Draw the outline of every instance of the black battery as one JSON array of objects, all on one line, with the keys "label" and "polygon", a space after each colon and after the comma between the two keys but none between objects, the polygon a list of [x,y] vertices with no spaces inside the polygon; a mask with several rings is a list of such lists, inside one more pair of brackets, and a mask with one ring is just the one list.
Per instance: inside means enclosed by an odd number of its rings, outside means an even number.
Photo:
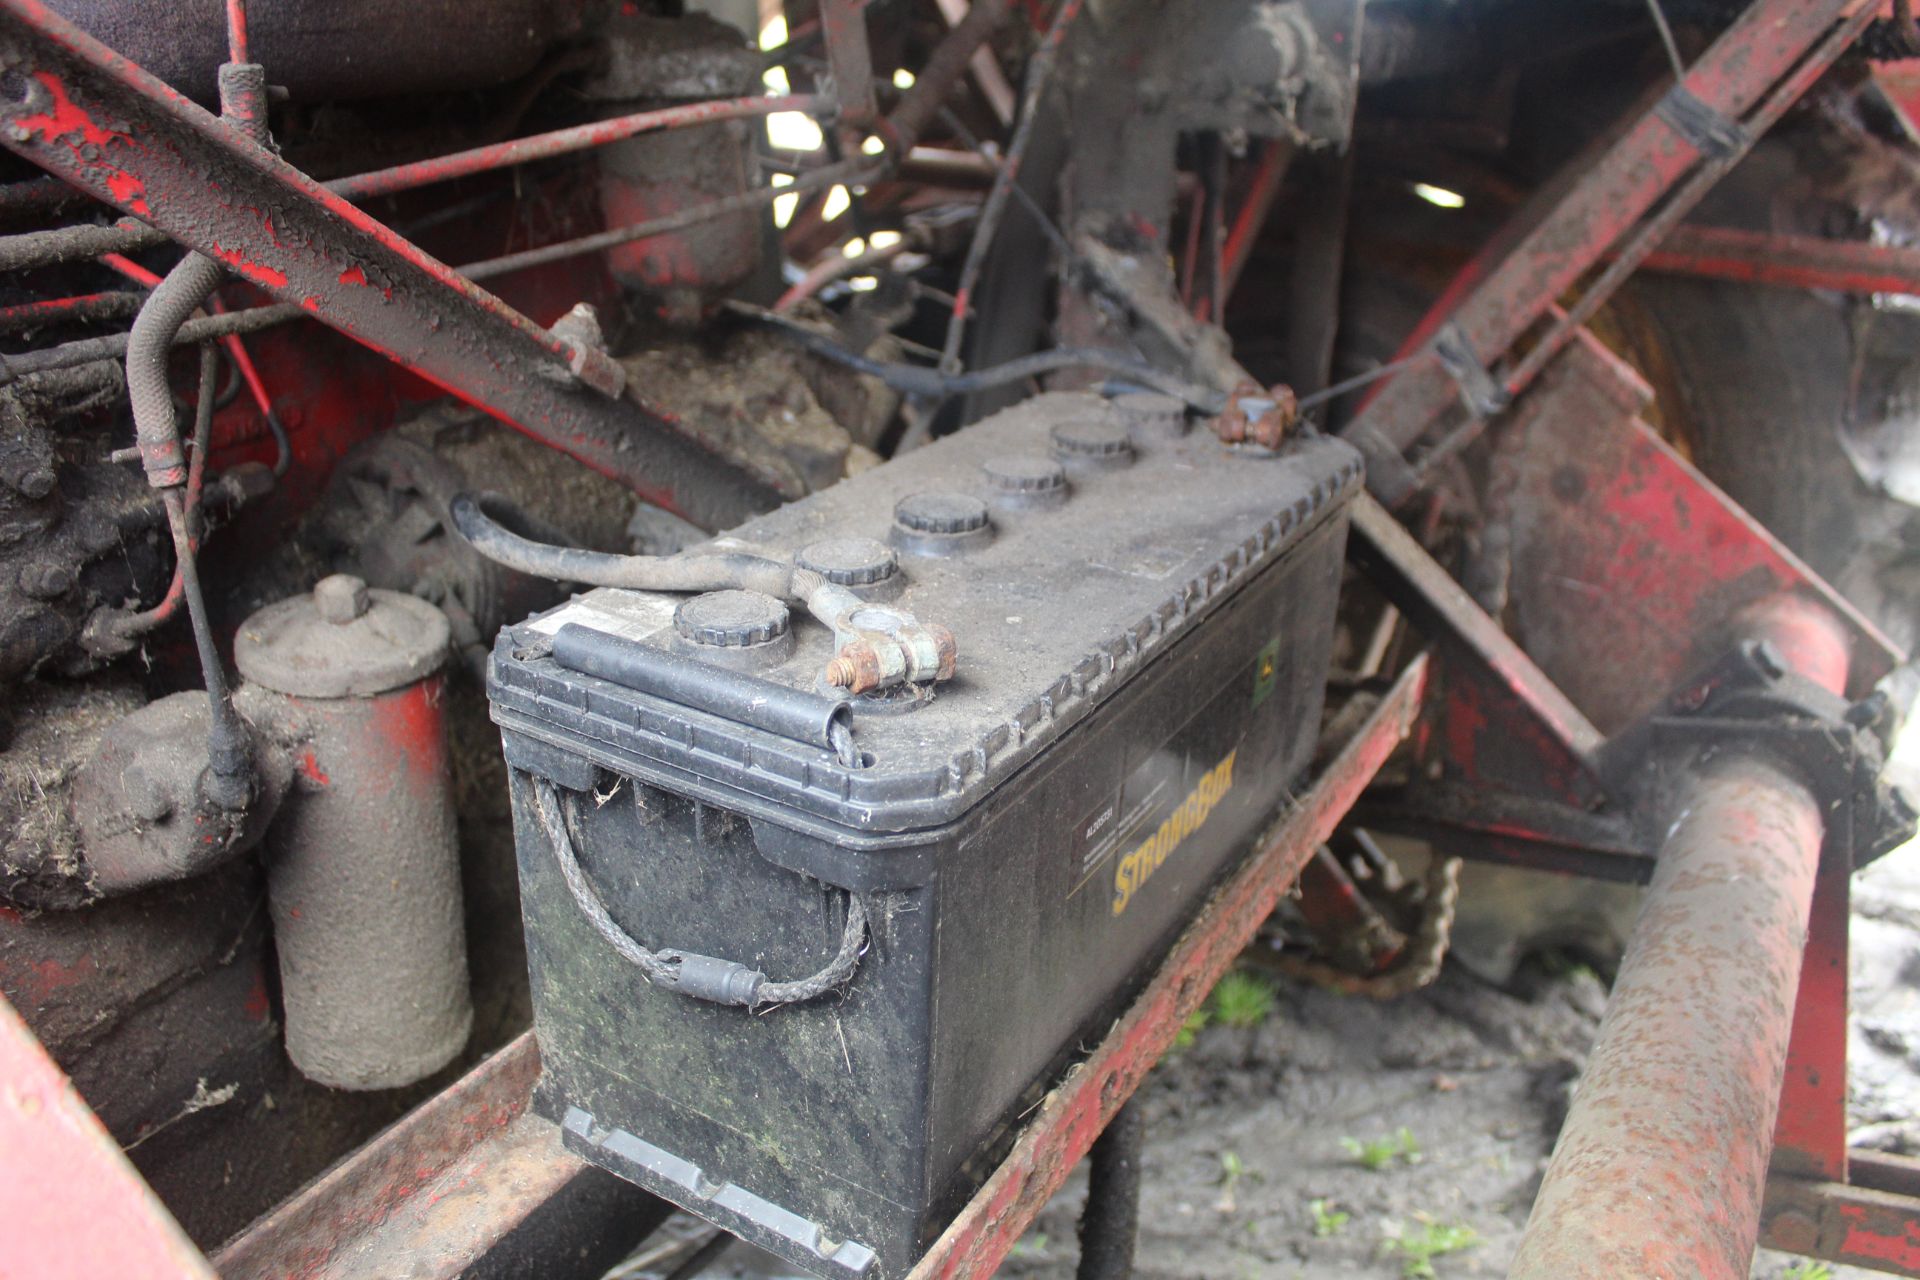
[{"label": "black battery", "polygon": [[[737,529],[713,546],[796,558],[856,592],[952,629],[957,673],[937,686],[841,697],[821,676],[836,647],[828,627],[759,597],[698,599],[598,588],[500,634],[488,686],[509,763],[541,1076],[536,1102],[580,1155],[823,1277],[902,1277],[980,1184],[1034,1100],[1106,1028],[1297,780],[1317,738],[1358,455],[1338,441],[1309,434],[1272,453],[1227,445],[1086,394],[1046,394]],[[853,965],[817,997],[779,1006],[730,1005],[654,981],[618,939],[674,956],[709,997],[750,969],[777,983]]]}]

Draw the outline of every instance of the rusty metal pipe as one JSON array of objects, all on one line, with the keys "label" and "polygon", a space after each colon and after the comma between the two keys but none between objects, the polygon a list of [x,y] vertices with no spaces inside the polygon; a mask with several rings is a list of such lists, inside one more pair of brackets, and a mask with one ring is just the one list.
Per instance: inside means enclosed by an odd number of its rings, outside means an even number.
[{"label": "rusty metal pipe", "polygon": [[1011,0],[976,0],[965,18],[949,32],[930,57],[911,88],[889,116],[881,122],[880,134],[894,156],[906,156],[936,115],[978,49],[982,47],[1006,17],[1011,7]]},{"label": "rusty metal pipe", "polygon": [[[1509,1274],[1517,1280],[1581,1280],[1635,1275],[1738,1280],[1748,1275],[1760,1227],[1761,1204],[1824,831],[1820,803],[1802,780],[1764,757],[1734,749],[1697,761],[1666,802],[1667,836],[1596,1041]],[[1821,625],[1819,604],[1781,596],[1745,618],[1754,637],[1771,640],[1793,669],[1832,688],[1844,684],[1848,653],[1838,628]]]}]

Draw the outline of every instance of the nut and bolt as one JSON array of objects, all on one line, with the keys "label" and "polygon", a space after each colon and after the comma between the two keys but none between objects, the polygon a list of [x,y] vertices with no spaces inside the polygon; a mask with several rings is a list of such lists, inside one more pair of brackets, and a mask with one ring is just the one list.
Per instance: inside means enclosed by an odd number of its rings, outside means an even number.
[{"label": "nut and bolt", "polygon": [[1278,449],[1300,419],[1298,400],[1291,388],[1281,383],[1265,390],[1249,380],[1237,386],[1229,397],[1227,408],[1214,420],[1214,432],[1226,444],[1244,443],[1268,449]]},{"label": "nut and bolt", "polygon": [[577,304],[551,327],[550,331],[566,350],[569,371],[580,382],[607,397],[617,399],[624,393],[627,377],[625,368],[608,354],[607,346],[595,307],[583,302]]},{"label": "nut and bolt", "polygon": [[1817,1247],[1819,1231],[1817,1222],[1806,1213],[1796,1209],[1786,1209],[1772,1216],[1767,1223],[1767,1242],[1773,1247],[1800,1254],[1808,1254]]},{"label": "nut and bolt", "polygon": [[25,565],[19,572],[18,580],[21,591],[29,597],[42,600],[51,600],[66,594],[75,584],[76,576],[71,566],[55,563],[40,563]]},{"label": "nut and bolt", "polygon": [[334,574],[320,580],[313,589],[313,600],[320,617],[328,623],[342,625],[352,622],[366,613],[370,603],[367,585],[358,577],[347,574]]}]

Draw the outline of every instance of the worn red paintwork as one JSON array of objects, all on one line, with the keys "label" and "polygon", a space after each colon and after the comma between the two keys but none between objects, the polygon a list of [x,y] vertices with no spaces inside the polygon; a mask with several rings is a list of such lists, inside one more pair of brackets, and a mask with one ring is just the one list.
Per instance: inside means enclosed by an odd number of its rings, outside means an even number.
[{"label": "worn red paintwork", "polygon": [[[1474,359],[1490,367],[1590,269],[1701,163],[1704,153],[1651,108],[1620,136],[1543,219],[1510,227],[1476,261],[1419,326],[1423,345],[1447,323],[1457,325]],[[1685,84],[1694,97],[1725,119],[1740,120],[1828,34],[1841,15],[1857,7],[1857,0],[1761,0],[1747,7],[1729,28],[1689,66]],[[1402,450],[1413,444],[1459,396],[1458,387],[1437,360],[1428,360],[1403,370],[1380,389],[1345,434],[1354,439],[1376,438]]]},{"label": "worn red paintwork", "polygon": [[213,1280],[214,1272],[130,1164],[111,1137],[12,1008],[0,998],[0,1188],[0,1274],[9,1277],[60,1277],[64,1280]]}]

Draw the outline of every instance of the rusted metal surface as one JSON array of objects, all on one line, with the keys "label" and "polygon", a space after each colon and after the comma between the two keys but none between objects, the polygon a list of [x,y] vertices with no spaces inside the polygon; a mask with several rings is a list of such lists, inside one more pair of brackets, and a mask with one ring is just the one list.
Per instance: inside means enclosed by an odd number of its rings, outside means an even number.
[{"label": "rusted metal surface", "polygon": [[1298,398],[1290,387],[1280,383],[1264,390],[1256,383],[1248,380],[1235,387],[1230,394],[1225,410],[1212,420],[1214,432],[1226,444],[1244,443],[1271,450],[1279,448],[1298,422],[1300,414]]},{"label": "rusted metal surface", "polygon": [[950,31],[917,74],[915,83],[892,112],[880,122],[878,133],[894,156],[906,156],[937,114],[972,59],[1006,17],[1011,8],[1011,0],[976,0],[963,20]]},{"label": "rusted metal surface", "polygon": [[1603,740],[1590,721],[1382,506],[1363,495],[1356,504],[1349,556],[1412,624],[1435,642],[1446,665],[1449,700],[1461,702],[1460,708],[1449,707],[1440,747],[1465,780],[1472,781],[1503,772],[1502,761],[1526,772],[1526,778],[1501,777],[1509,786],[1524,779],[1549,794],[1584,800],[1602,793],[1594,775],[1594,760]]},{"label": "rusted metal surface", "polygon": [[1701,764],[1672,802],[1671,827],[1586,1067],[1509,1274],[1519,1280],[1673,1276],[1734,1280],[1748,1276],[1760,1224],[1761,1203],[1810,903],[1823,837],[1820,804],[1798,779],[1759,759],[1732,752]]},{"label": "rusted metal surface", "polygon": [[954,1280],[989,1276],[1173,1041],[1183,1023],[1250,940],[1320,844],[1324,842],[1414,722],[1425,686],[1427,666],[1424,656],[1411,663],[1356,732],[1317,772],[1306,792],[1270,829],[1249,861],[1215,893],[1140,996],[1096,1049],[1042,1102],[1008,1156],[912,1272],[909,1280]]},{"label": "rusted metal surface", "polygon": [[213,1272],[7,1001],[0,1001],[0,1150],[0,1275],[26,1277],[61,1277],[65,1280],[213,1280]]},{"label": "rusted metal surface", "polygon": [[629,399],[610,401],[572,379],[563,344],[541,327],[265,150],[243,141],[211,116],[32,0],[9,0],[0,7],[0,52],[12,69],[14,95],[0,102],[0,141],[18,154],[226,264],[237,274],[532,436],[562,449],[648,498],[713,528],[729,525],[772,503],[774,495],[700,446],[663,428],[664,418]]},{"label": "rusted metal surface", "polygon": [[834,98],[838,109],[838,124],[856,139],[860,129],[872,122],[877,112],[872,63],[866,24],[867,0],[820,0],[819,13]]},{"label": "rusted metal surface", "polygon": [[1899,661],[1896,646],[1634,415],[1644,387],[1636,375],[1588,337],[1571,344],[1517,408],[1507,429],[1522,434],[1512,495],[1512,597],[1516,633],[1541,670],[1565,690],[1599,729],[1611,733],[1640,718],[1690,672],[1721,652],[1744,610],[1780,592],[1803,593],[1837,618],[1848,636],[1849,693],[1858,698]]},{"label": "rusted metal surface", "polygon": [[1768,1187],[1764,1243],[1771,1247],[1894,1274],[1920,1277],[1920,1160],[1876,1152],[1857,1152],[1851,1157],[1848,1182],[1776,1178]]},{"label": "rusted metal surface", "polygon": [[1833,240],[1815,236],[1684,225],[1672,232],[1642,264],[1645,270],[1755,284],[1865,294],[1877,293],[1920,294],[1920,250],[1899,245]]},{"label": "rusted metal surface", "polygon": [[[1860,8],[1856,0],[1757,0],[1688,69],[1684,89],[1704,111],[1674,112],[1672,95],[1643,113],[1542,218],[1524,229],[1516,227],[1498,240],[1508,250],[1496,260],[1482,259],[1422,325],[1414,348],[1437,352],[1436,342],[1450,333],[1461,357],[1485,369],[1493,365],[1579,278],[1697,169],[1722,173],[1750,144],[1755,133],[1724,128],[1745,118],[1792,71],[1799,87],[1826,65],[1806,66],[1811,50],[1827,56],[1824,40],[1843,16]],[[1388,382],[1343,434],[1369,452],[1370,463],[1386,468],[1460,398],[1460,387],[1439,358],[1411,366]],[[1683,114],[1720,122],[1716,142],[1672,122]],[[1678,218],[1690,202],[1669,199],[1660,216]],[[1692,200],[1705,193],[1704,183],[1687,186]],[[1638,260],[1624,254],[1629,270]]]},{"label": "rusted metal surface", "polygon": [[472,1275],[598,1276],[664,1215],[663,1203],[566,1153],[554,1126],[526,1112],[539,1071],[539,1052],[530,1032],[525,1033],[221,1249],[214,1260],[224,1280],[384,1280],[405,1275],[413,1280]]}]

